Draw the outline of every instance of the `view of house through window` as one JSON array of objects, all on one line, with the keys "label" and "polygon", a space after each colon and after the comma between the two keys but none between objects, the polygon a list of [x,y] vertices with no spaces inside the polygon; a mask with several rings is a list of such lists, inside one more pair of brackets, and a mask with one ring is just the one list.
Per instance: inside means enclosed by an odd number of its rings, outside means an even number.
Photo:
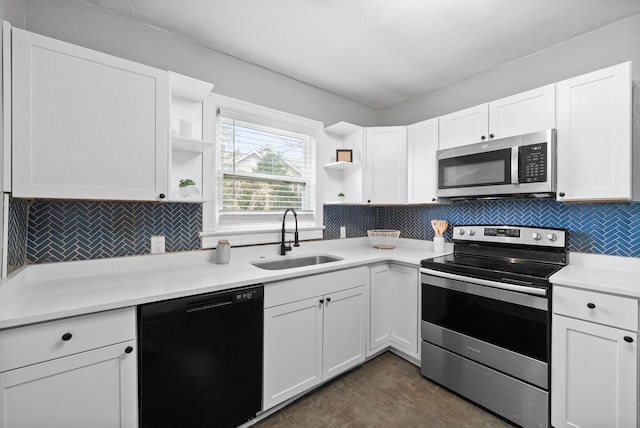
[{"label": "view of house through window", "polygon": [[218,129],[219,165],[223,179],[221,197],[219,204],[220,214],[252,214],[282,212],[288,208],[293,208],[300,212],[309,211],[313,212],[314,206],[315,157],[312,139],[307,136],[227,118],[218,117]]}]

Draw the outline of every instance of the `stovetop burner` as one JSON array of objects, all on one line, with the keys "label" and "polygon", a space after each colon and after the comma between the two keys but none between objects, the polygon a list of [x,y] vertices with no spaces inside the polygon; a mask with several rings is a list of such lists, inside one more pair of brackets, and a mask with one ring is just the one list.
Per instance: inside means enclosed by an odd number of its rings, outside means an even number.
[{"label": "stovetop burner", "polygon": [[516,226],[474,225],[454,226],[454,253],[423,260],[420,264],[423,268],[501,282],[542,287],[548,287],[550,276],[566,265],[566,231],[559,229],[547,229]]}]

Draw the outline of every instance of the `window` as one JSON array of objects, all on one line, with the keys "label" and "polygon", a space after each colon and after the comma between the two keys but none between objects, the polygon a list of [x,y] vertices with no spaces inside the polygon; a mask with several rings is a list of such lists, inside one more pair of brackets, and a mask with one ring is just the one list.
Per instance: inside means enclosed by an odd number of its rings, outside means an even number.
[{"label": "window", "polygon": [[[213,100],[216,116],[213,134],[216,140],[215,168],[216,192],[215,202],[203,204],[203,248],[212,247],[223,237],[230,240],[233,245],[279,242],[282,216],[286,208],[294,208],[297,213],[298,223],[301,239],[322,239],[322,207],[319,195],[317,156],[322,128],[322,123],[214,94]],[[292,219],[287,219],[287,230],[293,227]]]},{"label": "window", "polygon": [[314,193],[315,171],[315,151],[310,137],[305,135],[289,133],[223,117],[218,118],[218,154],[223,181],[220,205],[223,214],[239,214],[250,211],[254,213],[282,212],[288,208],[294,208],[299,214],[305,211],[313,211],[315,207]]}]

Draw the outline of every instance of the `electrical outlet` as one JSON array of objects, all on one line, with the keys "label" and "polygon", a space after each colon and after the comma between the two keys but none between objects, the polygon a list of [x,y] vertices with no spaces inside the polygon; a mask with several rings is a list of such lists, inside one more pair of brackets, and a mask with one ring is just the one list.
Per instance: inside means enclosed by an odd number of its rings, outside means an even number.
[{"label": "electrical outlet", "polygon": [[340,229],[340,238],[346,238],[346,228],[345,226],[341,226]]},{"label": "electrical outlet", "polygon": [[152,235],[151,238],[151,253],[153,254],[164,253],[165,251],[165,237],[162,235]]}]

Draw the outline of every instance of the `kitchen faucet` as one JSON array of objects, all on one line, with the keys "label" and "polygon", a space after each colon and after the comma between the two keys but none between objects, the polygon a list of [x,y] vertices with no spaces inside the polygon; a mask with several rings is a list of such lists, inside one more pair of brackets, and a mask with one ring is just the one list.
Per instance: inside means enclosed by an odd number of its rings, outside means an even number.
[{"label": "kitchen faucet", "polygon": [[294,216],[295,222],[294,242],[293,246],[298,247],[300,246],[298,238],[298,230],[297,215],[296,211],[292,208],[288,208],[284,213],[282,222],[281,237],[280,251],[280,255],[285,255],[287,250],[291,252],[292,248],[289,240],[289,245],[285,245],[285,233],[292,233],[285,231],[285,222],[286,216],[288,212],[292,212]]}]

